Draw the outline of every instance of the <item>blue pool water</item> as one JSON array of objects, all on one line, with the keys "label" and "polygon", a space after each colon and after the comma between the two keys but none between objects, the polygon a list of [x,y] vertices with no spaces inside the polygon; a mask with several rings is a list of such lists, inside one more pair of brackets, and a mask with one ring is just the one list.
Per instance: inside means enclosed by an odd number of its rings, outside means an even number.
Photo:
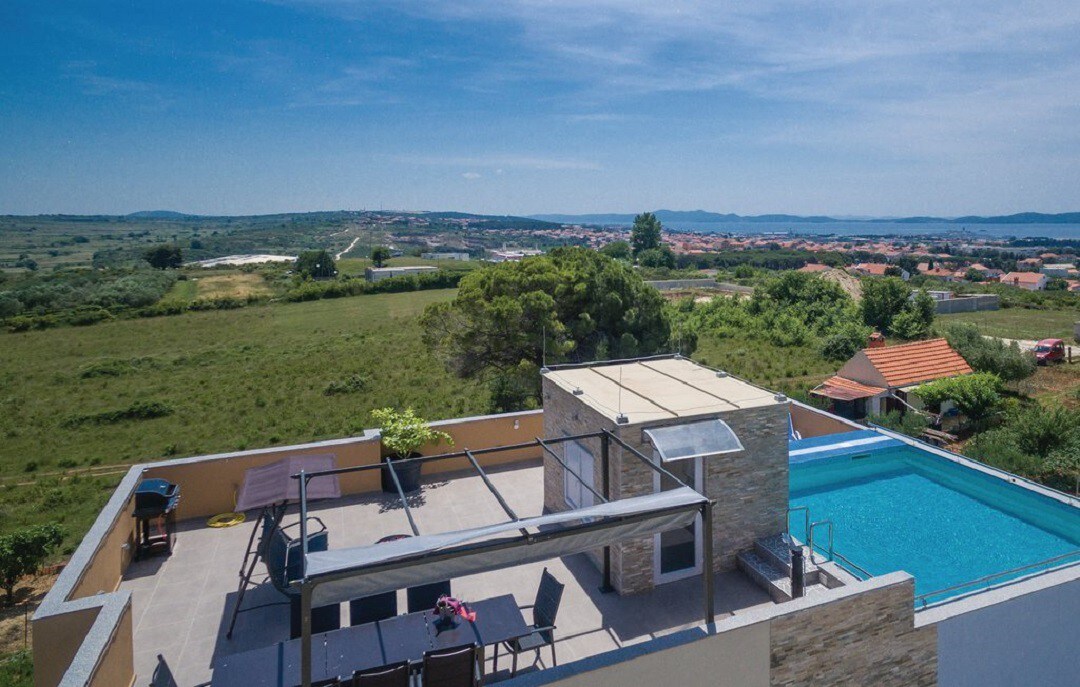
[{"label": "blue pool water", "polygon": [[[809,506],[812,521],[831,520],[834,524],[834,550],[874,575],[903,570],[914,576],[917,596],[1080,550],[1080,509],[955,463],[928,452],[904,445],[900,447],[792,463],[790,473],[790,506]],[[802,513],[791,514],[791,532],[806,542]],[[826,529],[818,527],[814,532],[816,546],[827,546]],[[964,589],[927,600],[932,602],[974,590]]]}]

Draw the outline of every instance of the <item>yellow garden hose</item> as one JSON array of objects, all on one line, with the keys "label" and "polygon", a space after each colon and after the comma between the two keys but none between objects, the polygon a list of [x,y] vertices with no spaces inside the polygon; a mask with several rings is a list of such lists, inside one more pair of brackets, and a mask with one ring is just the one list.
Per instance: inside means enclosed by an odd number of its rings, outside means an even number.
[{"label": "yellow garden hose", "polygon": [[[245,514],[241,512],[229,512],[216,515],[208,519],[207,523],[208,527],[215,528],[226,528],[241,524],[246,520]],[[234,488],[234,509],[236,503],[237,493]]]}]

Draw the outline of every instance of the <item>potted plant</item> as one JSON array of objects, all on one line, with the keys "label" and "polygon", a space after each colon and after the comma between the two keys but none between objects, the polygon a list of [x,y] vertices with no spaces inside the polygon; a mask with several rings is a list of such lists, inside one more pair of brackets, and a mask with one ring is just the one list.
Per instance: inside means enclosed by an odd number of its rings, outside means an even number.
[{"label": "potted plant", "polygon": [[[384,408],[372,410],[372,417],[379,423],[382,444],[391,454],[383,458],[388,464],[392,461],[420,456],[418,449],[423,446],[445,441],[452,447],[454,443],[452,437],[444,432],[432,429],[424,419],[416,415],[412,408],[399,411],[392,408]],[[422,464],[417,461],[394,467],[394,471],[404,492],[410,492],[419,490]],[[383,491],[395,494],[397,490],[388,468],[381,471]]]}]

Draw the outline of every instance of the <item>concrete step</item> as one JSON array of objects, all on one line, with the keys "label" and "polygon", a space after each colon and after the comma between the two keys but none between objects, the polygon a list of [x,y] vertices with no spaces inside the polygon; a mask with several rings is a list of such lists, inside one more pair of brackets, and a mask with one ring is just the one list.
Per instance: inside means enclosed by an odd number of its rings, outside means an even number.
[{"label": "concrete step", "polygon": [[774,602],[780,603],[791,600],[791,583],[789,574],[782,569],[774,560],[760,554],[755,550],[749,550],[737,554],[737,565],[747,576],[770,595]]},{"label": "concrete step", "polygon": [[791,563],[790,547],[783,533],[770,536],[762,538],[755,541],[754,546],[755,553],[769,561],[790,576]]}]

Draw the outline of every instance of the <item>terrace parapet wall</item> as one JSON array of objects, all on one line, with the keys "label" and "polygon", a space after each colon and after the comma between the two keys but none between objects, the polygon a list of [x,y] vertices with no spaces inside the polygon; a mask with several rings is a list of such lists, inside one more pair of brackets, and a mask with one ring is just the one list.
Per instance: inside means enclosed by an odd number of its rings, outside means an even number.
[{"label": "terrace parapet wall", "polygon": [[[339,467],[375,464],[381,459],[379,432],[367,429],[361,436],[306,444],[170,460],[131,467],[33,616],[35,687],[71,687],[127,685],[134,679],[130,592],[117,590],[131,558],[134,542],[133,496],[138,483],[147,478],[163,478],[180,485],[182,496],[177,512],[178,519],[202,518],[233,510],[244,471],[295,455],[312,454],[335,454]],[[456,448],[488,448],[532,441],[543,432],[542,410],[440,421],[431,424],[453,436]],[[343,495],[379,490],[379,470],[349,473],[341,479]],[[486,467],[540,458],[537,447],[479,456],[478,461]],[[468,469],[467,457],[424,466],[425,475]],[[446,447],[426,447],[421,453],[436,454]]]}]

